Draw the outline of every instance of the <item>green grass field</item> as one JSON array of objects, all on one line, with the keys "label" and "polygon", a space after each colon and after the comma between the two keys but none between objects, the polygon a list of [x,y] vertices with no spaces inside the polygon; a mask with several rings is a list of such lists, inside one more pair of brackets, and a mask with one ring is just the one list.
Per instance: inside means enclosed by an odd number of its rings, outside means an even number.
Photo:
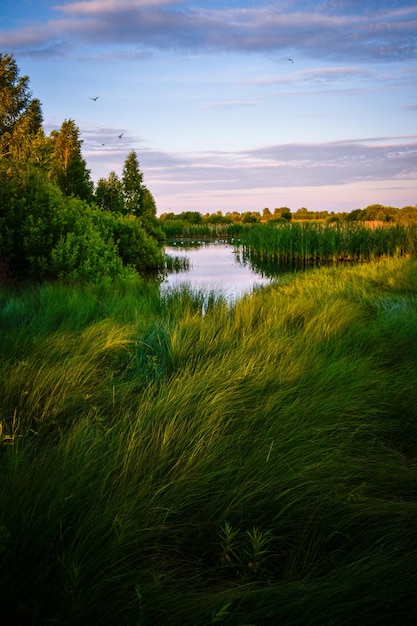
[{"label": "green grass field", "polygon": [[4,623],[23,626],[59,624],[65,626],[230,625],[409,625],[417,622],[417,382],[417,260],[393,259],[358,266],[324,268],[282,278],[231,305],[216,297],[183,289],[160,297],[158,290],[137,282],[109,288],[48,285],[0,293],[0,420],[1,424],[0,553],[0,594]]}]

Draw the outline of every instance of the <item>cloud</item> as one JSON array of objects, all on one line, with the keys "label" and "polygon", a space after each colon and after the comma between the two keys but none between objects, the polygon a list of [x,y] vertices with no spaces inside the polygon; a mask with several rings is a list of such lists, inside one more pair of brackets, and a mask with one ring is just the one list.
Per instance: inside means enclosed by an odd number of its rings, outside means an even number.
[{"label": "cloud", "polygon": [[[184,191],[198,193],[202,196],[214,189],[218,193],[259,189],[339,186],[354,183],[384,184],[388,181],[414,181],[417,177],[417,135],[402,137],[382,137],[320,143],[291,143],[230,152],[208,151],[190,154],[156,151],[145,147],[137,152],[146,182],[153,190],[161,188],[174,190],[182,187]],[[113,156],[112,164],[118,162],[113,169],[120,174],[129,145],[138,145],[140,139],[127,137],[124,146],[118,143],[116,130],[106,131],[102,129],[88,135],[84,133],[85,141],[84,145],[87,161],[97,176],[107,176],[110,170],[103,171],[110,149]],[[103,137],[106,144],[106,135],[110,140],[105,153],[98,148]]]},{"label": "cloud", "polygon": [[247,53],[286,54],[290,52],[334,61],[344,58],[383,61],[414,58],[417,46],[417,5],[407,3],[394,9],[378,2],[373,10],[369,10],[369,3],[356,3],[356,14],[351,11],[351,2],[323,2],[318,10],[317,3],[285,3],[280,10],[274,5],[226,8],[196,7],[187,2],[164,0],[86,0],[82,2],[69,2],[53,7],[54,14],[62,17],[10,32],[0,30],[0,48],[30,52],[37,48],[47,51],[54,42],[70,40],[73,46],[97,44],[155,50],[178,50],[189,53],[236,51]]}]

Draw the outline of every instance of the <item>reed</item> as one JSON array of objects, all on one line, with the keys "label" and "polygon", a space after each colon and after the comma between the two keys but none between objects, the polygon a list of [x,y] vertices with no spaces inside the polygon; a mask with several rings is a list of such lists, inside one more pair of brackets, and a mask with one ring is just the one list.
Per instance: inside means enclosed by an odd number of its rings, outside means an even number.
[{"label": "reed", "polygon": [[302,275],[282,276],[276,283],[230,305],[215,297],[205,309],[206,295],[184,289],[162,295],[141,283],[84,290],[45,286],[18,294],[0,293],[0,320],[5,339],[1,344],[0,403],[2,430],[0,509],[0,596],[6,623],[26,624],[57,623],[67,626],[78,624],[259,624],[353,624],[414,623],[416,616],[415,594],[417,541],[415,536],[417,363],[417,262],[410,259],[392,259],[360,266],[324,268]]},{"label": "reed", "polygon": [[245,251],[255,261],[271,261],[289,265],[319,265],[347,261],[363,262],[381,258],[395,258],[407,255],[415,256],[417,249],[417,230],[415,226],[404,227],[400,225],[379,227],[374,229],[352,223],[344,223],[327,225],[307,223],[296,224],[271,224],[257,225],[243,231],[241,241]]},{"label": "reed", "polygon": [[228,239],[240,236],[241,232],[246,228],[240,224],[193,224],[179,219],[177,220],[169,220],[161,221],[160,224],[168,240],[182,238],[193,238],[203,240],[212,240],[218,238],[224,238]]}]

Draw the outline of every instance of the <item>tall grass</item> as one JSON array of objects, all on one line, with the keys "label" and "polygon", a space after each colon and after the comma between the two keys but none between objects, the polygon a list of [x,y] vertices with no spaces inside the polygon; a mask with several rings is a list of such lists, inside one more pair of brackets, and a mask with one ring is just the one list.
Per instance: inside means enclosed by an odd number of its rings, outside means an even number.
[{"label": "tall grass", "polygon": [[161,221],[160,224],[165,234],[167,239],[186,238],[191,237],[202,240],[211,240],[217,238],[231,238],[240,236],[241,232],[245,230],[245,226],[238,224],[194,224],[181,220],[169,220]]},{"label": "tall grass", "polygon": [[405,227],[400,225],[390,226],[383,226],[373,229],[354,223],[346,223],[326,225],[320,224],[303,223],[299,224],[271,224],[254,226],[242,232],[241,241],[246,251],[254,261],[272,261],[287,265],[320,265],[343,261],[368,261],[380,258],[397,258],[409,254],[415,257],[417,253],[417,228],[413,226]]},{"label": "tall grass", "polygon": [[417,540],[415,532],[417,480],[416,446],[417,440],[417,261],[393,260],[361,266],[317,270],[306,275],[290,276],[229,306],[214,297],[203,314],[201,294],[183,290],[162,296],[143,285],[78,291],[74,288],[44,287],[12,296],[1,293],[1,384],[0,595],[7,624],[188,624],[360,624],[414,623],[416,618]]}]

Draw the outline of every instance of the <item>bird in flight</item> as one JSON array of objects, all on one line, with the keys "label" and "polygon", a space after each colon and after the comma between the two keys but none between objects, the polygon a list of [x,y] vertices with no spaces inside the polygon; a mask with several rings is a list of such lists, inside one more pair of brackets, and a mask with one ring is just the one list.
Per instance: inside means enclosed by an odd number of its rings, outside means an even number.
[{"label": "bird in flight", "polygon": [[120,133],[122,134],[118,134],[118,138],[122,139],[120,138],[122,138],[124,133]]},{"label": "bird in flight", "polygon": [[91,100],[96,101],[98,101],[96,100],[100,97],[98,96],[96,97],[90,97]]},{"label": "bird in flight", "polygon": [[294,62],[292,58],[288,58],[288,61],[292,63],[294,63]]}]

